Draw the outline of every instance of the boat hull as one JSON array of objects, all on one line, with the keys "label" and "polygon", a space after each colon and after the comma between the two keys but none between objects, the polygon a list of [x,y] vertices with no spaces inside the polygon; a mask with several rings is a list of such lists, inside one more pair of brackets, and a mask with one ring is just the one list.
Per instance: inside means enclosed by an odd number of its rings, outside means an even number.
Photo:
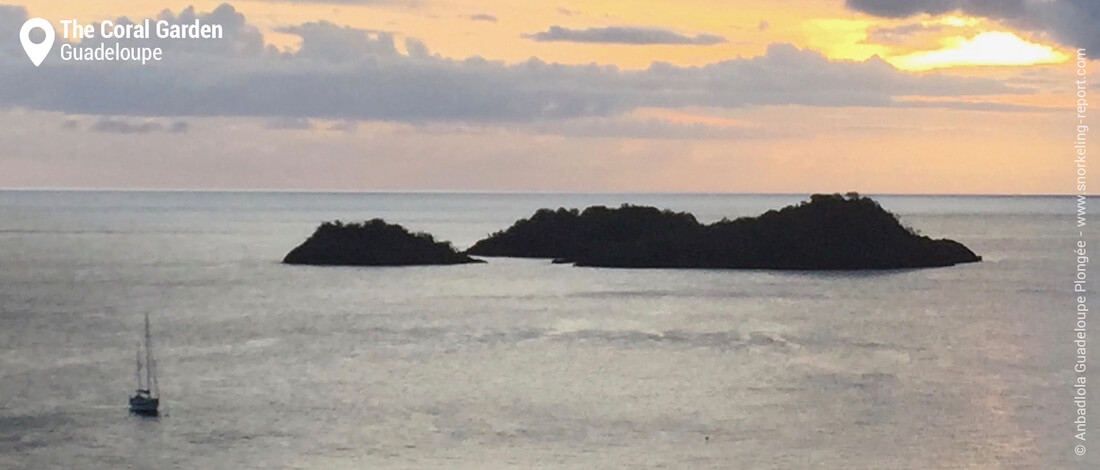
[{"label": "boat hull", "polygon": [[140,396],[135,396],[130,398],[130,412],[136,414],[144,416],[158,416],[159,398],[155,398]]}]

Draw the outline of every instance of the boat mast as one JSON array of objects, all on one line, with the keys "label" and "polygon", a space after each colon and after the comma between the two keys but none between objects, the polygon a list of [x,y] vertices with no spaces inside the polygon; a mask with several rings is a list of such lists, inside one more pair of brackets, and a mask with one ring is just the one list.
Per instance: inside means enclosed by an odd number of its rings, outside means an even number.
[{"label": "boat mast", "polygon": [[139,342],[136,349],[136,376],[137,390],[143,389],[142,384],[142,357],[141,359],[142,348]]},{"label": "boat mast", "polygon": [[146,386],[152,396],[156,396],[159,394],[155,386],[155,380],[154,367],[152,353],[151,333],[148,312],[145,315],[145,339],[146,361]]}]

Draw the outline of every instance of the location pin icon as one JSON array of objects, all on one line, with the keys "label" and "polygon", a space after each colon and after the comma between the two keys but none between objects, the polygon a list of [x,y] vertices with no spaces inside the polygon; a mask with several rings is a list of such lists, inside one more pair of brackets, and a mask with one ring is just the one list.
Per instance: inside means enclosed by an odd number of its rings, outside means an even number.
[{"label": "location pin icon", "polygon": [[[44,61],[52,49],[55,39],[55,30],[50,22],[41,18],[33,18],[25,22],[20,31],[20,38],[22,45],[33,64],[37,67]],[[40,43],[33,43],[30,37],[30,32],[36,28],[42,29],[45,33],[45,40]]]}]

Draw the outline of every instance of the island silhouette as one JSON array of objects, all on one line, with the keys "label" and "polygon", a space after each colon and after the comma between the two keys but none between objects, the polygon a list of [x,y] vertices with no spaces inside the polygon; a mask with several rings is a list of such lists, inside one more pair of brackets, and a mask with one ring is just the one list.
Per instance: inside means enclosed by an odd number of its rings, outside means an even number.
[{"label": "island silhouette", "polygon": [[618,208],[594,206],[583,209],[540,209],[535,214],[481,240],[465,252],[456,251],[449,243],[436,241],[429,233],[410,233],[406,228],[377,219],[359,224],[324,222],[308,239],[285,256],[284,264],[375,266],[445,265],[484,262],[470,256],[540,258],[587,267],[816,270],[872,270],[941,267],[981,261],[981,257],[954,240],[928,238],[901,224],[898,217],[869,198],[851,194],[813,194],[808,201],[752,217],[701,224],[693,214],[625,204]]},{"label": "island silhouette", "polygon": [[344,224],[340,220],[322,223],[309,238],[286,255],[283,262],[287,264],[315,265],[378,266],[445,265],[484,262],[457,251],[447,242],[436,241],[432,235],[425,233],[411,233],[402,226],[388,223],[381,219],[374,219],[363,223]]},{"label": "island silhouette", "polygon": [[549,258],[557,262],[591,267],[648,268],[772,269],[783,270],[858,270],[939,267],[980,261],[981,257],[960,243],[946,239],[934,240],[902,225],[897,217],[869,198],[850,194],[815,194],[807,201],[757,216],[700,224],[692,214],[642,206],[624,205],[616,209],[598,206],[583,209],[541,209],[528,219],[521,219],[509,228],[477,242],[466,253],[478,256]]}]

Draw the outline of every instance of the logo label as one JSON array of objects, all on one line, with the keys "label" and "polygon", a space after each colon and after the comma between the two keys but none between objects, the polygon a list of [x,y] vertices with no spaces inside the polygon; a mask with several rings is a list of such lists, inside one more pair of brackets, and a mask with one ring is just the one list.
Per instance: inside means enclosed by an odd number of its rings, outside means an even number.
[{"label": "logo label", "polygon": [[[50,22],[41,18],[34,18],[26,21],[20,31],[20,40],[25,51],[32,62],[36,67],[40,66],[51,51],[55,41],[56,35],[54,28]],[[40,29],[44,31],[45,35],[45,40],[40,43],[34,43],[29,36],[34,29]]]}]

